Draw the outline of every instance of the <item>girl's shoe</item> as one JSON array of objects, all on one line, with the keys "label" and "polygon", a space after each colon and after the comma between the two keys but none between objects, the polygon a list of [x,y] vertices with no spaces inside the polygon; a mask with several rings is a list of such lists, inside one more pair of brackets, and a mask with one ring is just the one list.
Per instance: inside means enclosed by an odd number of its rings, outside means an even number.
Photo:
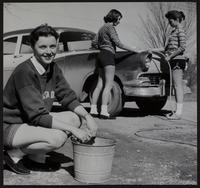
[{"label": "girl's shoe", "polygon": [[117,118],[113,116],[109,116],[100,114],[99,117],[101,119],[115,119]]},{"label": "girl's shoe", "polygon": [[7,152],[8,151],[4,151],[4,160],[6,165],[13,171],[18,174],[25,175],[26,175],[30,174],[30,170],[28,169],[24,166],[22,161],[23,159],[20,160],[16,163],[14,162]]},{"label": "girl's shoe", "polygon": [[182,118],[180,116],[175,113],[170,113],[172,114],[167,114],[166,117],[168,120],[180,120]]},{"label": "girl's shoe", "polygon": [[99,114],[90,113],[91,116],[94,117],[99,117]]}]

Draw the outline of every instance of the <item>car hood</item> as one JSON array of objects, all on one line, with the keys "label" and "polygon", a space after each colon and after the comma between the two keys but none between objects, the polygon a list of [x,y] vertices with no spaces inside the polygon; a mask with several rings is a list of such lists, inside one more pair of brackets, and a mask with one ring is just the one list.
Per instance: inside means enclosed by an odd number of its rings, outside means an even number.
[{"label": "car hood", "polygon": [[131,52],[117,52],[116,55],[116,65],[117,63],[116,69],[122,70],[140,70],[146,72],[148,69],[145,64],[147,63],[146,60],[148,58],[152,59],[152,55],[151,53],[147,51],[144,51],[139,53]]}]

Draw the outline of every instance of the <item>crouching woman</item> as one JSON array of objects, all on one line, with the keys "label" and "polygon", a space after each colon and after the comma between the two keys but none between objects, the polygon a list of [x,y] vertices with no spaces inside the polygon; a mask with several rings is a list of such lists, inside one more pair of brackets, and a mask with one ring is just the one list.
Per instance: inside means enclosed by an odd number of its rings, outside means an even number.
[{"label": "crouching woman", "polygon": [[[29,59],[17,66],[10,77],[3,91],[3,124],[4,158],[5,164],[18,174],[30,174],[31,170],[46,171],[59,170],[60,164],[57,162],[50,161],[46,154],[63,146],[69,136],[73,135],[83,141],[85,141],[96,135],[97,128],[97,124],[91,116],[78,101],[74,91],[70,87],[59,68],[53,61],[56,54],[57,47],[58,33],[51,27],[46,24],[37,27],[30,34],[31,40],[31,44],[33,51],[33,56]],[[55,97],[61,105],[68,109],[68,111],[53,113],[51,111]],[[83,121],[87,124],[87,129],[81,129],[80,126]]]}]

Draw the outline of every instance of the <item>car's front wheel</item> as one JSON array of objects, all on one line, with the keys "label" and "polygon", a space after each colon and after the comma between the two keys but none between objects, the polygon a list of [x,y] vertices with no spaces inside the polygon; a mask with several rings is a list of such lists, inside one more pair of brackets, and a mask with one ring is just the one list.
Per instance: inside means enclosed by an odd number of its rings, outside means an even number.
[{"label": "car's front wheel", "polygon": [[163,96],[165,97],[161,97],[147,98],[141,98],[137,100],[136,101],[137,106],[141,109],[139,110],[141,110],[145,112],[151,113],[152,112],[159,112],[165,105],[167,101],[167,96]]},{"label": "car's front wheel", "polygon": [[[119,114],[122,110],[124,106],[124,96],[121,88],[119,84],[115,81],[114,80],[113,86],[110,93],[109,97],[108,106],[108,112],[111,116],[115,116]],[[95,85],[93,85],[93,86],[89,93],[90,98],[90,102],[91,102],[92,94],[95,88]],[[97,106],[98,106],[98,110],[100,113],[101,103],[101,95],[100,95]]]}]

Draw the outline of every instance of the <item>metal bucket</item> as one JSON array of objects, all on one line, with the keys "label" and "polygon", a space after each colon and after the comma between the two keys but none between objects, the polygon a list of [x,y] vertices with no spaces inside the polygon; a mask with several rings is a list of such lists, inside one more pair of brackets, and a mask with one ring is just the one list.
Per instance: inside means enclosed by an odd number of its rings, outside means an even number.
[{"label": "metal bucket", "polygon": [[76,142],[72,141],[73,145],[74,170],[75,178],[78,181],[88,183],[99,183],[104,182],[109,180],[111,174],[112,164],[115,149],[116,141],[114,140],[100,137],[96,137],[93,144],[91,145],[87,144],[83,144]]}]

